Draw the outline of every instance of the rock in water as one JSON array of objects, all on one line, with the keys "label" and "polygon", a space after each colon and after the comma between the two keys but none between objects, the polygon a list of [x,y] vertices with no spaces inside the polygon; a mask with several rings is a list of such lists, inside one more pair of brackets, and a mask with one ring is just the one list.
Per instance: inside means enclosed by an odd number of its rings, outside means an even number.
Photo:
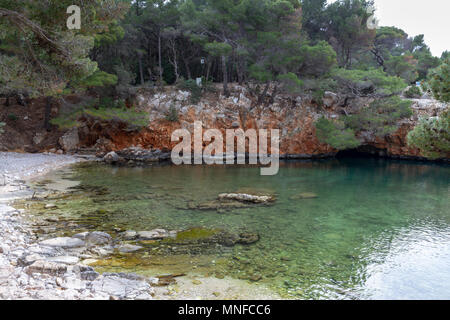
[{"label": "rock in water", "polygon": [[318,195],[314,193],[310,192],[304,192],[306,193],[301,193],[297,195],[290,197],[290,200],[294,200],[311,199],[318,198]]},{"label": "rock in water", "polygon": [[147,231],[141,231],[137,232],[137,235],[139,239],[144,240],[157,240],[164,239],[169,237],[169,233],[167,230],[161,229],[153,229],[155,230]]},{"label": "rock in water", "polygon": [[122,253],[129,253],[138,251],[144,248],[141,246],[133,245],[129,244],[125,244],[120,246],[119,245],[118,251]]},{"label": "rock in water", "polygon": [[261,239],[260,238],[259,234],[253,233],[241,233],[239,236],[239,238],[238,243],[243,244],[252,244],[257,242]]},{"label": "rock in water", "polygon": [[46,246],[55,247],[70,248],[74,248],[81,247],[85,245],[85,242],[80,239],[67,237],[62,237],[58,238],[54,238],[46,240],[40,242],[41,245]]},{"label": "rock in water", "polygon": [[85,240],[88,245],[102,245],[109,244],[112,242],[112,238],[109,234],[104,232],[94,231],[95,232],[91,232],[87,235]]},{"label": "rock in water", "polygon": [[257,204],[261,203],[265,203],[274,202],[275,200],[273,196],[262,195],[262,196],[257,195],[253,195],[241,193],[223,193],[218,196],[219,201],[220,200],[232,200],[244,202],[257,203]]}]

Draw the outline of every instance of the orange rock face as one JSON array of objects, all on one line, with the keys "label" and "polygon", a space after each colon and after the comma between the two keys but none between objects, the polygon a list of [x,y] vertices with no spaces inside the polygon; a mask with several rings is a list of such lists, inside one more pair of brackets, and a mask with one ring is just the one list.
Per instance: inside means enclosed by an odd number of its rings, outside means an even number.
[{"label": "orange rock face", "polygon": [[[316,130],[314,124],[320,117],[337,118],[342,114],[342,106],[330,106],[323,108],[305,99],[279,95],[269,104],[255,107],[255,97],[243,87],[235,85],[229,98],[225,97],[219,94],[210,94],[203,98],[201,102],[195,105],[190,103],[188,92],[179,91],[173,88],[157,93],[142,94],[138,98],[138,109],[148,112],[150,118],[148,127],[138,132],[128,132],[123,124],[99,123],[98,120],[88,119],[86,123],[88,134],[81,138],[85,145],[94,145],[99,138],[104,138],[107,142],[102,145],[105,151],[118,150],[133,146],[137,146],[148,149],[172,149],[178,142],[171,142],[172,133],[176,130],[183,128],[193,134],[193,125],[195,121],[201,121],[204,129],[217,129],[221,131],[225,140],[225,129],[279,129],[280,135],[280,154],[289,155],[316,156],[328,155],[338,153],[332,147],[319,141],[316,136]],[[372,138],[362,144],[381,150],[384,155],[394,156],[417,157],[421,155],[419,150],[407,146],[407,133],[412,130],[419,115],[427,114],[431,112],[428,105],[424,107],[419,105],[415,110],[415,116],[404,122],[396,132],[384,138]],[[178,121],[173,122],[166,120],[167,111],[173,106],[177,109]]]}]

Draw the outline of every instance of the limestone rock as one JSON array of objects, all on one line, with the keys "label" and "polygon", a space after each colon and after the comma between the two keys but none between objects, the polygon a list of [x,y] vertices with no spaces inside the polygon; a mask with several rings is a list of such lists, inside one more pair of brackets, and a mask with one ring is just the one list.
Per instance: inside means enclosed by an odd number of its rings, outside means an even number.
[{"label": "limestone rock", "polygon": [[46,246],[54,247],[71,248],[83,247],[86,243],[80,239],[76,238],[64,237],[60,237],[58,238],[54,238],[46,240],[40,242],[41,245]]},{"label": "limestone rock", "polygon": [[260,196],[258,195],[253,195],[241,193],[223,193],[218,196],[219,201],[220,200],[232,200],[244,202],[257,203],[267,203],[275,201],[274,197],[265,195]]},{"label": "limestone rock", "polygon": [[155,230],[147,231],[141,231],[137,232],[137,235],[139,239],[144,240],[157,240],[167,238],[169,237],[169,233],[167,230],[161,229],[153,229]]},{"label": "limestone rock", "polygon": [[59,256],[57,257],[52,257],[47,259],[47,261],[59,263],[59,264],[74,265],[79,262],[79,258],[78,257],[70,256]]},{"label": "limestone rock", "polygon": [[40,273],[54,275],[58,275],[63,274],[67,271],[67,267],[66,265],[48,261],[38,260],[40,261],[36,261],[31,265],[25,268],[24,270],[27,274]]},{"label": "limestone rock", "polygon": [[124,244],[118,247],[118,251],[122,253],[129,253],[138,251],[144,248],[141,246],[128,244]]},{"label": "limestone rock", "polygon": [[63,150],[67,152],[74,151],[76,150],[80,142],[79,137],[78,130],[77,128],[73,128],[67,132],[59,139],[59,143]]}]

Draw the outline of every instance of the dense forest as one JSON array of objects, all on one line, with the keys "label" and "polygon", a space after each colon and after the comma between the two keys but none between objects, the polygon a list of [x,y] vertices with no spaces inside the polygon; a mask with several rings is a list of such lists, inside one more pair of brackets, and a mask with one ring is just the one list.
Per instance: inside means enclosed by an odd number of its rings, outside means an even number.
[{"label": "dense forest", "polygon": [[[317,123],[318,135],[326,142],[339,149],[349,148],[356,144],[353,132],[362,126],[373,126],[382,134],[388,133],[396,120],[409,115],[408,103],[396,96],[410,85],[414,84],[404,95],[409,98],[419,98],[427,91],[442,101],[450,102],[449,65],[450,54],[447,50],[441,57],[433,56],[422,35],[411,37],[404,31],[395,26],[373,28],[373,1],[361,0],[342,0],[328,4],[326,0],[72,0],[0,0],[0,95],[6,97],[15,96],[25,104],[28,98],[45,96],[50,99],[70,93],[88,91],[108,97],[110,106],[125,105],[127,100],[139,88],[175,85],[199,95],[212,83],[223,83],[222,95],[229,95],[229,83],[256,84],[257,103],[262,105],[269,94],[272,98],[281,93],[310,95],[319,103],[327,90],[348,96],[361,96],[378,98],[373,106],[361,114],[336,121],[322,119]],[[448,112],[440,119],[424,121],[411,137],[414,143],[434,156],[448,150]],[[66,27],[67,7],[74,4],[81,7],[81,30],[70,30]],[[196,78],[203,78],[203,88],[198,89]],[[444,126],[444,138],[441,130],[430,130],[436,126]],[[439,142],[430,144],[430,135]],[[421,82],[421,89],[414,85],[417,81]]]}]

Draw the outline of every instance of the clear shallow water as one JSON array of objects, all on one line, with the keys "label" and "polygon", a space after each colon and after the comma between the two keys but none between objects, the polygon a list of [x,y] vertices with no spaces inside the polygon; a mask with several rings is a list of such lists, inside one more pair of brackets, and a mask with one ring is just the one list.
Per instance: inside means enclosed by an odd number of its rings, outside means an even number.
[{"label": "clear shallow water", "polygon": [[[231,248],[213,247],[206,250],[192,248],[192,253],[163,243],[161,251],[156,243],[142,253],[120,257],[115,263],[104,265],[105,270],[126,269],[143,273],[198,272],[218,277],[229,276],[242,279],[252,279],[270,286],[287,297],[322,299],[450,299],[450,166],[369,159],[285,163],[275,177],[260,177],[258,168],[246,167],[200,167],[196,166],[182,167],[168,166],[144,168],[117,168],[101,165],[84,165],[63,174],[64,179],[80,181],[82,186],[106,187],[105,192],[98,190],[60,200],[58,215],[79,224],[67,233],[84,229],[111,230],[115,228],[141,230],[160,228],[185,230],[194,227],[225,230],[238,233],[243,231],[259,233],[261,239],[258,243],[246,246],[240,245]],[[276,194],[277,200],[273,206],[253,206],[226,211],[202,211],[189,208],[189,203],[200,203],[216,199],[218,194],[225,192],[235,192],[243,187]],[[319,197],[312,199],[295,199],[299,193],[315,193]]]}]

